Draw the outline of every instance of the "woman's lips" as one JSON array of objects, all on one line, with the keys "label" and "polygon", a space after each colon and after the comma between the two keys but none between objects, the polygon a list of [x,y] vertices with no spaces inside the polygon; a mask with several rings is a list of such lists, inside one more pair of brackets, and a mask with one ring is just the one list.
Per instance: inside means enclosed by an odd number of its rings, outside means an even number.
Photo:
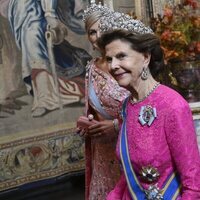
[{"label": "woman's lips", "polygon": [[124,75],[125,74],[127,73],[125,72],[121,73],[114,74],[114,77],[117,79],[121,79]]}]

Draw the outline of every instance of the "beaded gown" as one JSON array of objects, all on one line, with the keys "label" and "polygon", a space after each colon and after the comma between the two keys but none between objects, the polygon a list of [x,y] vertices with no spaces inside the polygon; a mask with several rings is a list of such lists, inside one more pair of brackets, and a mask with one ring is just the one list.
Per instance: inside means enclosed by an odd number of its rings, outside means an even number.
[{"label": "beaded gown", "polygon": [[[119,164],[116,156],[115,151],[117,139],[117,134],[112,132],[109,134],[103,134],[97,137],[86,137],[85,145],[86,159],[86,200],[105,200],[108,192],[112,190],[116,183],[119,178],[120,174]],[[86,115],[90,114],[90,108],[101,114],[104,119],[111,119],[118,118],[120,114],[121,108],[121,103],[129,94],[129,92],[123,88],[119,87],[118,83],[108,74],[98,68],[95,64],[96,58],[86,65]]]},{"label": "beaded gown", "polygon": [[[151,183],[149,183],[142,178],[141,171],[143,167],[152,166],[157,169],[160,175],[154,183],[161,189],[167,178],[172,172],[177,172],[180,178],[182,187],[181,188],[181,193],[177,200],[196,200],[200,199],[200,180],[199,176],[200,172],[200,157],[198,149],[195,131],[191,112],[187,102],[175,91],[163,85],[159,85],[147,98],[140,102],[134,104],[129,101],[127,104],[126,111],[127,115],[126,122],[128,147],[131,163],[140,184],[144,189],[148,189]],[[131,200],[131,198],[125,178],[124,172],[122,172],[121,178],[114,188],[107,197],[107,200]],[[145,125],[141,125],[138,119],[141,107],[146,105],[150,105],[155,108],[156,108],[157,116],[150,126]],[[120,161],[119,144],[119,140],[116,149],[118,158]]]}]

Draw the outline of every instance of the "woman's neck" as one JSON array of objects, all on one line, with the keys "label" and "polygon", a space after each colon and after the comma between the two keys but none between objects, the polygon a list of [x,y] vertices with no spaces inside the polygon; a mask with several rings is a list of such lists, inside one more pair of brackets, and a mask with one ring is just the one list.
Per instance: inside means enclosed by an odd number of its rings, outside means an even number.
[{"label": "woman's neck", "polygon": [[137,102],[142,100],[146,98],[155,88],[159,83],[151,76],[148,76],[150,77],[146,80],[139,80],[141,81],[137,84],[139,85],[134,86],[131,91],[131,98],[133,102]]}]

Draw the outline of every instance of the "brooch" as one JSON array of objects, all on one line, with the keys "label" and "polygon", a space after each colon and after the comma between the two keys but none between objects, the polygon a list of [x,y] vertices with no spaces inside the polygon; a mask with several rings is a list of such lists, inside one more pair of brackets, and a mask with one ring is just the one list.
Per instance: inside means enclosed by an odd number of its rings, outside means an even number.
[{"label": "brooch", "polygon": [[151,125],[157,116],[156,109],[157,108],[152,108],[152,106],[148,105],[146,106],[142,106],[139,114],[139,122],[140,122],[142,126],[146,124],[149,126],[151,126]]},{"label": "brooch", "polygon": [[149,190],[145,190],[145,193],[147,200],[163,200],[162,191],[156,186],[158,185],[150,185],[148,189]]},{"label": "brooch", "polygon": [[145,167],[142,167],[142,169],[140,173],[143,179],[144,178],[146,181],[150,182],[154,182],[153,181],[157,180],[157,179],[160,175],[157,169],[153,167],[149,166]]}]

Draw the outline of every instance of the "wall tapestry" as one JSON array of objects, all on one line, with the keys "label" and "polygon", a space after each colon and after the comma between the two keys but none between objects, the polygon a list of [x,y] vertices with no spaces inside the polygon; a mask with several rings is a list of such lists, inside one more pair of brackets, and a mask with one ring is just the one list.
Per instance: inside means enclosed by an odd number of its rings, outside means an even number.
[{"label": "wall tapestry", "polygon": [[0,113],[0,190],[4,190],[35,181],[49,178],[68,173],[84,170],[84,140],[75,134],[76,121],[78,116],[83,114],[84,104],[84,85],[85,65],[91,58],[91,48],[87,40],[82,19],[83,10],[88,4],[87,0],[16,0],[0,0]]}]

